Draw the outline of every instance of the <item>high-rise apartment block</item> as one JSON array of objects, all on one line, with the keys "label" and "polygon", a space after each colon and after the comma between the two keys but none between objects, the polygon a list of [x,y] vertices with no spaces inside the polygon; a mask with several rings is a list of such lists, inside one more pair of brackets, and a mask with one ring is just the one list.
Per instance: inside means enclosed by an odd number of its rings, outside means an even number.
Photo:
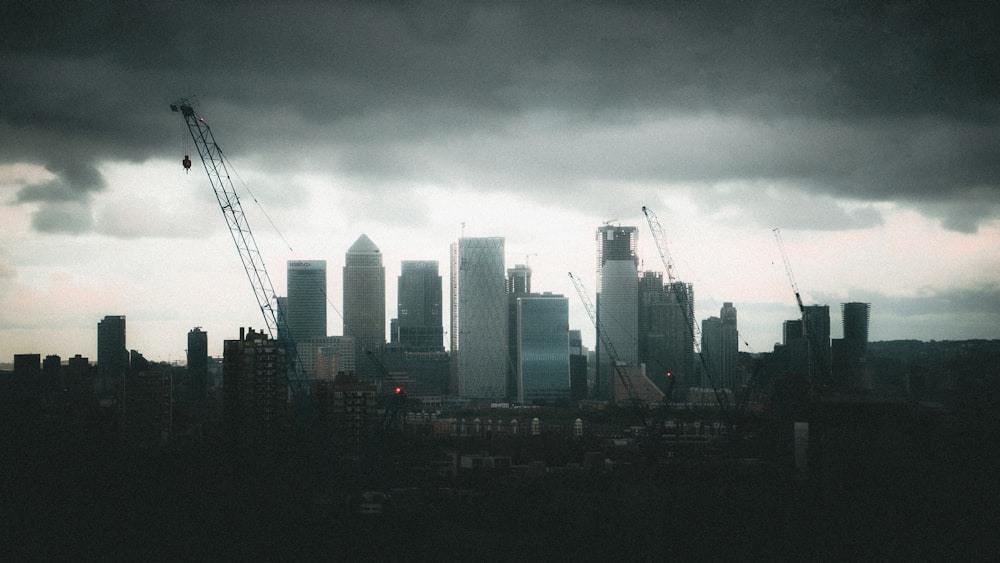
[{"label": "high-rise apartment block", "polygon": [[[595,397],[602,399],[610,399],[612,394],[611,380],[615,373],[613,361],[628,366],[637,366],[639,362],[638,332],[639,320],[638,259],[636,253],[638,231],[636,227],[627,227],[604,225],[596,230],[597,276],[597,291],[596,314],[598,327],[596,349],[596,374]],[[601,337],[602,330],[613,347],[614,353],[607,349]]]},{"label": "high-rise apartment block", "polygon": [[843,332],[843,338],[831,341],[831,365],[833,385],[843,391],[856,391],[864,389],[870,389],[872,385],[871,378],[867,368],[867,349],[869,329],[870,303],[849,302],[841,305]]},{"label": "high-rise apartment block", "polygon": [[379,364],[371,359],[369,354],[379,357],[385,344],[385,273],[380,249],[363,233],[347,251],[343,271],[343,335],[355,338],[356,352],[355,357],[357,378],[362,381],[373,381],[381,375]]},{"label": "high-rise apartment block", "polygon": [[126,346],[126,316],[106,316],[98,323],[97,332],[97,357],[98,377],[95,387],[95,391],[100,401],[105,403],[116,400],[119,384],[128,371],[129,367],[129,352]]},{"label": "high-rise apartment block", "polygon": [[850,302],[841,304],[843,335],[843,339],[853,342],[859,347],[859,351],[864,355],[866,353],[869,335],[870,310],[871,306],[870,303],[854,302]]},{"label": "high-rise apartment block", "polygon": [[327,335],[327,281],[325,260],[293,260],[287,262],[287,295],[283,301],[279,303],[280,312],[284,317],[288,333],[278,336],[298,342],[307,342],[313,338],[319,338]]},{"label": "high-rise apartment block", "polygon": [[202,401],[207,398],[208,378],[208,334],[199,327],[195,327],[187,333],[187,368],[191,398],[196,401]]},{"label": "high-rise apartment block", "polygon": [[230,438],[235,446],[272,448],[282,436],[288,421],[288,379],[287,342],[279,340],[273,340],[264,332],[246,331],[241,327],[239,340],[224,340],[223,377],[224,401],[224,418]]},{"label": "high-rise apartment block", "polygon": [[505,288],[505,275],[504,239],[500,237],[463,238],[452,245],[451,286],[453,379],[458,397],[470,399],[504,400],[507,396],[507,300]]},{"label": "high-rise apartment block", "polygon": [[743,384],[738,370],[739,356],[739,338],[737,318],[737,311],[732,302],[724,302],[720,311],[721,327],[721,344],[719,369],[720,379],[720,386],[735,392]]}]

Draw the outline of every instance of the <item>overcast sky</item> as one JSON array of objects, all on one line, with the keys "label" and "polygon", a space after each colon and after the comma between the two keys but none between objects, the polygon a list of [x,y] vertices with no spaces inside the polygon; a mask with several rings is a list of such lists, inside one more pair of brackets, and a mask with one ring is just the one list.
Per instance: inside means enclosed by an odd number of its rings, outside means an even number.
[{"label": "overcast sky", "polygon": [[4,2],[0,20],[0,364],[20,353],[96,356],[96,323],[105,315],[127,315],[128,346],[155,360],[183,360],[188,329],[207,329],[212,355],[243,326],[265,326],[200,162],[185,174],[180,160],[196,153],[182,119],[168,104],[190,96],[237,172],[244,204],[277,291],[283,294],[288,259],[327,259],[330,333],[341,334],[341,270],[347,250],[363,232],[384,252],[388,317],[393,317],[400,260],[437,260],[447,284],[449,244],[461,236],[505,236],[508,267],[529,261],[535,289],[569,296],[572,328],[582,329],[591,348],[594,332],[566,272],[595,288],[595,229],[606,221],[639,227],[643,269],[664,270],[641,209],[651,207],[663,226],[678,277],[695,285],[697,319],[717,314],[726,300],[737,306],[743,351],[768,352],[798,310],[773,229],[779,226],[795,279],[806,302],[831,305],[833,338],[841,337],[840,302],[871,302],[871,340],[1000,338],[1000,11],[983,2],[652,2],[391,2],[141,2]]}]

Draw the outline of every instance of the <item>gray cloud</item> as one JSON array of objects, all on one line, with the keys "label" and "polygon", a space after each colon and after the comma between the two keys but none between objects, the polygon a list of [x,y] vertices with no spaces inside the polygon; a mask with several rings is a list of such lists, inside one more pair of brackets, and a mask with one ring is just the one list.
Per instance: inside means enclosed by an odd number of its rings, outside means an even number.
[{"label": "gray cloud", "polygon": [[[517,189],[541,199],[606,183],[698,183],[719,194],[718,185],[774,183],[800,192],[867,202],[900,201],[940,218],[946,228],[967,232],[1000,215],[1000,41],[995,34],[999,16],[990,6],[961,2],[897,3],[656,3],[552,2],[518,5],[487,3],[374,3],[153,2],[136,5],[42,2],[5,5],[0,22],[0,70],[6,78],[0,97],[0,159],[42,164],[58,176],[55,181],[22,188],[17,203],[85,201],[104,186],[96,164],[109,159],[138,161],[178,151],[178,119],[165,109],[176,96],[197,93],[214,122],[227,124],[223,144],[230,156],[272,147],[268,167],[292,169],[304,163],[362,177],[368,185],[436,182],[480,189]],[[874,210],[839,211],[828,229],[877,224]],[[769,212],[752,197],[741,197],[742,204],[763,221]],[[54,228],[58,208],[36,216],[36,228]]]},{"label": "gray cloud", "polygon": [[32,224],[35,229],[40,232],[64,234],[78,234],[90,231],[93,225],[92,212],[89,206],[80,202],[49,202],[41,205],[32,215]]}]

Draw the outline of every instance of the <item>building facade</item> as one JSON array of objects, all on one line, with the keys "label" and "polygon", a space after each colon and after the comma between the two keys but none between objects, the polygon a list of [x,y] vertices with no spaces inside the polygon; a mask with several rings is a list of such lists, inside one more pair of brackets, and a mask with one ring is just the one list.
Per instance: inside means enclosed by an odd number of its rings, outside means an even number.
[{"label": "building facade", "polygon": [[530,294],[517,298],[517,399],[521,404],[549,404],[568,401],[571,396],[569,333],[568,326],[568,299],[560,295],[542,294]]},{"label": "building facade", "polygon": [[195,327],[187,334],[187,349],[186,353],[187,363],[187,372],[189,383],[189,389],[193,400],[202,401],[207,398],[208,380],[208,342],[207,333],[199,327]]},{"label": "building facade", "polygon": [[[615,373],[613,362],[618,362],[626,366],[637,366],[639,362],[639,318],[638,259],[636,253],[638,231],[636,227],[627,227],[604,225],[596,230],[597,270],[597,289],[596,310],[597,324],[595,397],[599,399],[610,400],[612,395],[611,381]],[[608,350],[601,335],[603,331],[613,350]]]},{"label": "building facade", "polygon": [[719,367],[720,381],[720,386],[734,392],[742,386],[742,380],[739,368],[739,336],[737,318],[737,311],[732,302],[724,302],[720,311],[721,331]]},{"label": "building facade", "polygon": [[456,393],[460,398],[501,401],[507,399],[507,300],[505,288],[504,241],[503,237],[490,237],[472,238],[464,237],[452,246],[452,275],[453,285],[451,289],[453,374]]},{"label": "building facade", "polygon": [[373,381],[381,375],[379,365],[371,356],[379,358],[386,341],[385,284],[385,273],[380,249],[363,233],[347,251],[343,271],[343,334],[355,339],[355,360],[356,364],[355,375],[362,381]]},{"label": "building facade", "polygon": [[279,336],[298,342],[307,342],[313,338],[323,337],[327,335],[327,280],[325,260],[293,260],[287,262],[287,295],[279,307],[284,316],[288,334]]},{"label": "building facade", "polygon": [[428,352],[443,352],[443,334],[442,279],[439,273],[439,265],[437,261],[401,261],[401,273],[397,283],[397,317],[392,324],[393,328],[390,341],[409,351]]},{"label": "building facade", "polygon": [[97,329],[97,357],[98,376],[95,385],[95,391],[100,401],[104,402],[116,400],[119,385],[123,377],[127,374],[129,367],[129,352],[126,346],[126,316],[105,316],[98,324]]},{"label": "building facade", "polygon": [[254,447],[268,449],[277,446],[288,426],[288,362],[286,358],[288,343],[282,340],[272,340],[265,331],[247,331],[241,327],[239,340],[225,340],[223,361],[224,421],[227,433],[233,445],[240,447]]}]

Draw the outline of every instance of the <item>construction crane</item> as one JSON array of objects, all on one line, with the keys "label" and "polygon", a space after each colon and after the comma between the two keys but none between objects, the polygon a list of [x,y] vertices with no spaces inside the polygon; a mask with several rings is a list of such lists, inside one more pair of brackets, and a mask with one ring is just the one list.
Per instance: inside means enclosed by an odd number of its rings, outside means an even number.
[{"label": "construction crane", "polygon": [[773,232],[777,241],[782,257],[786,271],[786,273],[791,285],[801,314],[805,316],[805,310],[798,286],[797,286],[781,235],[780,228],[774,228]]},{"label": "construction crane", "polygon": [[[794,293],[801,317],[802,335],[806,340],[810,355],[815,362],[817,367],[821,372],[821,378],[829,379],[829,370],[823,353],[824,349],[817,340],[816,332],[810,328],[810,321],[801,297],[781,235],[780,228],[774,228],[773,231],[780,250],[788,278]],[[809,372],[813,368],[810,363]]]},{"label": "construction crane", "polygon": [[[709,366],[701,349],[701,331],[689,314],[688,304],[680,300],[680,292],[672,291],[677,297],[678,305],[681,309],[685,323],[692,337],[695,352],[704,370],[720,408],[720,413],[723,421],[731,427],[732,425],[729,409],[729,401],[727,396],[719,387],[713,372],[715,366]],[[674,272],[674,264],[667,247],[665,233],[655,213],[644,205],[641,210],[645,216],[658,250],[671,287],[678,281]]]},{"label": "construction crane", "polygon": [[586,289],[581,280],[569,272],[568,274],[598,334],[600,340],[609,355],[617,376],[628,394],[629,402],[636,408],[645,429],[649,431],[649,423],[640,403],[640,399],[636,396],[634,386],[629,375],[621,363],[612,341],[597,318],[596,310],[587,293]]},{"label": "construction crane", "polygon": [[[288,335],[285,319],[274,302],[276,295],[270,278],[231,177],[230,168],[207,122],[195,112],[188,98],[182,98],[169,106],[173,112],[179,112],[185,121],[213,189],[242,262],[270,336],[276,339],[280,334]],[[308,393],[307,381],[302,372],[301,362],[297,361],[297,354],[290,354],[289,386],[296,396]],[[183,163],[186,170],[191,166],[190,156],[186,154]]]},{"label": "construction crane", "polygon": [[653,236],[666,271],[667,276],[670,283],[677,281],[674,271],[674,265],[666,244],[666,237],[657,217],[653,211],[647,207],[643,205],[642,210],[647,220],[651,232]]}]

